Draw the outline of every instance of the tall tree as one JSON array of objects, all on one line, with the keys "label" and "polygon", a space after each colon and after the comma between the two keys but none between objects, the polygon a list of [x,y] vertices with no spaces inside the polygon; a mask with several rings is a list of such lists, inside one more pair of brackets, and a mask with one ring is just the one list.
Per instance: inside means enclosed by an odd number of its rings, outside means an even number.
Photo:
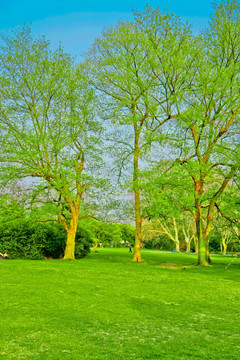
[{"label": "tall tree", "polygon": [[184,134],[184,140],[181,146],[179,162],[192,179],[194,187],[196,226],[198,237],[198,265],[208,265],[210,261],[208,245],[208,238],[212,227],[215,207],[221,196],[240,168],[240,156],[239,133],[240,126],[239,117],[239,91],[240,51],[239,47],[240,41],[240,5],[236,2],[227,1],[216,5],[209,28],[206,33],[199,37],[199,53],[194,82],[190,83],[191,93],[187,93],[185,97],[185,110],[178,120],[179,138]]},{"label": "tall tree", "polygon": [[132,162],[132,186],[135,202],[135,215],[136,231],[133,261],[141,261],[142,221],[140,178],[141,169],[144,164],[143,157],[147,152],[154,138],[154,134],[159,134],[159,129],[171,119],[177,116],[179,109],[176,104],[175,95],[184,83],[183,77],[179,74],[180,60],[184,52],[184,47],[189,46],[189,38],[190,30],[180,22],[178,18],[147,7],[143,14],[136,12],[134,23],[123,22],[104,31],[102,37],[96,40],[88,55],[89,69],[92,75],[92,83],[101,94],[102,112],[101,116],[110,120],[127,134],[125,139],[119,135],[114,137],[115,145],[120,143],[122,150],[121,165],[130,158]]},{"label": "tall tree", "polygon": [[[94,117],[94,98],[93,91],[89,89],[84,76],[84,66],[74,66],[71,56],[63,52],[60,46],[56,51],[51,50],[50,43],[43,37],[33,38],[30,28],[24,26],[11,35],[2,35],[3,44],[0,49],[0,136],[1,150],[0,159],[2,176],[9,181],[17,179],[27,178],[38,179],[45,184],[43,188],[48,188],[53,195],[58,199],[58,214],[67,232],[67,238],[64,259],[74,259],[75,239],[79,215],[80,204],[87,187],[93,182],[92,173],[97,169],[99,157],[99,135],[101,131],[101,127]],[[66,207],[69,217],[65,216]]]}]

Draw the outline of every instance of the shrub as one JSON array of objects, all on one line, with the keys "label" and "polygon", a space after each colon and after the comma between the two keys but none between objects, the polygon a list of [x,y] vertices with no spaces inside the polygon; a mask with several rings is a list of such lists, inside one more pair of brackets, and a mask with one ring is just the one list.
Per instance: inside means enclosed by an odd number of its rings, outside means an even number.
[{"label": "shrub", "polygon": [[76,259],[79,259],[85,256],[90,252],[90,248],[93,242],[93,238],[90,233],[90,232],[83,228],[79,227],[77,231],[76,237],[75,256]]},{"label": "shrub", "polygon": [[[45,257],[52,258],[59,258],[63,257],[66,241],[66,231],[60,224],[54,223],[36,223],[28,221],[24,219],[9,223],[7,227],[5,224],[0,223],[0,252],[8,251],[10,258],[32,259],[37,260]],[[75,253],[76,259],[82,258],[90,252],[90,248],[92,241],[92,237],[88,231],[79,227],[76,236],[76,244]]]},{"label": "shrub", "polygon": [[[42,240],[45,235],[39,231],[38,227],[35,227],[25,220],[23,221],[19,220],[14,222],[10,223],[6,226],[2,224],[0,226],[0,247],[3,251],[7,251],[11,258],[36,259],[43,259],[43,250],[44,244]],[[41,241],[38,240],[41,238]]]}]

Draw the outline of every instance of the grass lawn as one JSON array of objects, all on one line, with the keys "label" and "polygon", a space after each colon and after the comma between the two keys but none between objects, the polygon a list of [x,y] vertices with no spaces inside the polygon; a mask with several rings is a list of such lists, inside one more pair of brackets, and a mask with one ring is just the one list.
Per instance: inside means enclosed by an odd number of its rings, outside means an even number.
[{"label": "grass lawn", "polygon": [[0,261],[0,310],[1,314],[0,327],[0,360],[8,359],[53,360],[64,359],[75,360],[126,360],[161,359],[165,360],[210,359],[240,360],[240,259],[236,259],[228,269],[223,270],[232,258],[218,256],[212,257],[213,267],[203,268],[193,266],[196,262],[196,257],[192,255],[172,254],[155,251],[143,250],[144,263],[131,263],[132,255],[128,253],[128,249],[99,249],[97,254],[92,253],[80,261],[24,261],[18,260]]}]

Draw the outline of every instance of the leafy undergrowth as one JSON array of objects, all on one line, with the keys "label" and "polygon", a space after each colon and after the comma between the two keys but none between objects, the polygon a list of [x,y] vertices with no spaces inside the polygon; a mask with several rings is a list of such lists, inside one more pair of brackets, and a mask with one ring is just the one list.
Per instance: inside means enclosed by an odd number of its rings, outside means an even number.
[{"label": "leafy undergrowth", "polygon": [[228,257],[213,257],[213,266],[205,268],[195,267],[196,256],[190,255],[174,254],[143,250],[144,263],[132,263],[132,256],[127,249],[99,249],[97,253],[92,253],[82,260],[69,262],[61,261],[24,261],[20,260],[0,261],[1,287],[0,291],[1,311],[0,332],[1,336],[0,349],[0,359],[37,359],[118,360],[168,359],[174,360],[201,359],[239,359],[240,348],[239,337],[240,293],[240,259],[236,259],[226,271],[225,266],[232,260]]}]

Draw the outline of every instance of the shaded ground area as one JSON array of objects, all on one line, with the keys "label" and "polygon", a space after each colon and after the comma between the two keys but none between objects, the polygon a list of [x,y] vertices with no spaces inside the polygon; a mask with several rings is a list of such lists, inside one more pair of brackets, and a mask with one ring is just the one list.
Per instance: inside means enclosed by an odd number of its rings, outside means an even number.
[{"label": "shaded ground area", "polygon": [[213,267],[203,268],[195,267],[196,255],[181,255],[143,250],[144,263],[132,263],[132,255],[128,253],[128,249],[99,249],[96,254],[92,253],[87,257],[78,261],[0,261],[1,282],[0,297],[1,318],[0,325],[1,342],[0,359],[64,359],[103,360],[183,359],[239,359],[240,271],[240,259],[236,259],[230,268],[223,270],[232,258],[226,257],[213,257]]}]

